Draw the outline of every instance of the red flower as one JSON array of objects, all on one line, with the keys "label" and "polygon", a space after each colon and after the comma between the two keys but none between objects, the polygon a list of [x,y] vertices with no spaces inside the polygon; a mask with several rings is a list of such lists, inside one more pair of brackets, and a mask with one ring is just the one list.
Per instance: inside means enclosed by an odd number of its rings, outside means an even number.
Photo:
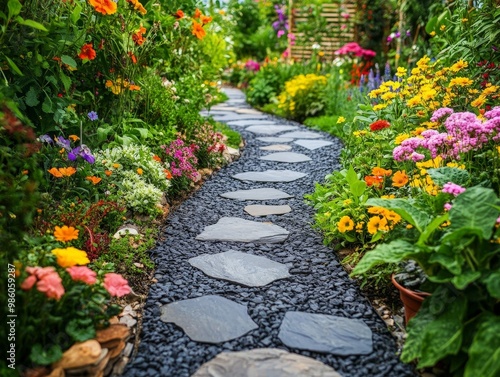
[{"label": "red flower", "polygon": [[388,121],[384,120],[378,120],[370,124],[370,130],[373,131],[377,131],[385,128],[389,128],[390,127],[390,123]]},{"label": "red flower", "polygon": [[86,59],[91,60],[95,59],[96,55],[96,51],[93,49],[93,45],[92,43],[88,43],[84,45],[83,45],[79,54],[79,58],[83,60]]},{"label": "red flower", "polygon": [[185,15],[183,11],[179,9],[179,11],[178,9],[175,15],[176,18],[179,19],[184,18]]}]

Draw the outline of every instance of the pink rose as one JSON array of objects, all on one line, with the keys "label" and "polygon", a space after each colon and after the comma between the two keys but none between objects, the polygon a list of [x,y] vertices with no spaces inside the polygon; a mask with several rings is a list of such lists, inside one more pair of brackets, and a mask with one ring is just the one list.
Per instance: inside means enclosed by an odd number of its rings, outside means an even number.
[{"label": "pink rose", "polygon": [[90,285],[94,284],[96,281],[96,273],[89,268],[85,266],[74,266],[72,267],[66,269],[66,270],[69,274],[71,277],[73,281],[80,281]]},{"label": "pink rose", "polygon": [[47,274],[46,274],[38,281],[37,286],[38,291],[44,293],[49,298],[53,298],[58,300],[62,297],[65,292],[61,279],[57,272],[52,272]]},{"label": "pink rose", "polygon": [[107,273],[104,278],[104,286],[111,296],[121,297],[130,293],[131,289],[128,284],[127,280],[124,279],[121,275],[114,273]]}]

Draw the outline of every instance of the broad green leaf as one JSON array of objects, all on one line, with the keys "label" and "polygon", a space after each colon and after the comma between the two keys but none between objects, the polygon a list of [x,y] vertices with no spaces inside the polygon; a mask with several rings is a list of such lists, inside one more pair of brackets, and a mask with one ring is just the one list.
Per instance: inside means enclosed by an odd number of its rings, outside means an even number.
[{"label": "broad green leaf", "polygon": [[484,239],[489,239],[492,234],[495,222],[499,215],[499,211],[493,207],[499,202],[494,190],[476,186],[469,188],[463,193],[458,196],[454,201],[453,206],[449,211],[451,224],[450,231],[457,230],[464,227],[471,228],[476,228],[480,230],[481,234]]},{"label": "broad green leaf", "polygon": [[481,272],[477,271],[467,270],[469,271],[465,271],[451,279],[452,284],[458,289],[461,290],[465,289],[468,285],[472,283],[481,277]]},{"label": "broad green leaf", "polygon": [[133,128],[133,132],[138,133],[141,138],[143,139],[147,139],[149,135],[149,131],[147,129],[143,128],[135,128],[134,130]]},{"label": "broad green leaf", "polygon": [[42,111],[46,113],[54,113],[54,107],[53,109],[54,104],[52,100],[47,96],[44,101],[42,105]]},{"label": "broad green leaf", "polygon": [[386,199],[370,198],[365,204],[365,206],[377,206],[386,208],[392,210],[398,214],[406,221],[412,225],[421,233],[422,233],[430,221],[429,218],[429,214],[428,214],[412,205],[407,200],[401,199]]},{"label": "broad green leaf", "polygon": [[484,377],[496,377],[500,375],[500,317],[492,315],[489,315],[481,324],[478,328],[475,335],[471,346],[469,349],[469,358],[465,370],[464,377],[475,377],[479,376]]},{"label": "broad green leaf", "polygon": [[44,348],[38,343],[32,347],[30,357],[31,361],[36,364],[41,365],[49,365],[61,359],[62,355],[62,351],[59,345],[53,345],[48,348]]},{"label": "broad green leaf", "polygon": [[40,101],[38,99],[38,94],[34,87],[32,86],[26,94],[25,98],[25,102],[27,106],[33,107],[39,104]]},{"label": "broad green leaf", "polygon": [[443,215],[433,219],[427,226],[421,234],[419,238],[417,244],[421,245],[425,244],[428,239],[437,228],[446,221],[447,221],[449,217],[448,213],[443,214]]},{"label": "broad green leaf", "polygon": [[440,167],[442,168],[428,169],[427,172],[431,177],[432,179],[437,185],[442,186],[447,183],[451,182],[461,186],[465,186],[470,180],[470,174],[465,170],[456,168],[446,167]]},{"label": "broad green leaf", "polygon": [[349,185],[351,193],[357,198],[359,198],[364,192],[366,188],[366,183],[363,181],[359,180],[356,173],[352,167],[351,165],[348,171],[347,170],[346,179]]},{"label": "broad green leaf", "polygon": [[60,72],[60,78],[62,83],[64,87],[66,92],[68,92],[70,88],[71,84],[71,79],[67,76],[61,71]]},{"label": "broad green leaf", "polygon": [[467,307],[467,299],[463,296],[457,296],[445,286],[441,284],[433,294],[424,300],[422,306],[416,316],[410,320],[407,326],[408,336],[401,357],[402,361],[409,362],[418,359],[418,368],[428,367],[433,366],[448,355],[455,355],[460,351],[463,333],[463,321]]},{"label": "broad green leaf", "polygon": [[71,57],[67,55],[62,55],[61,58],[62,63],[66,64],[69,66],[73,68],[77,68],[77,64],[75,60]]},{"label": "broad green leaf", "polygon": [[74,24],[80,19],[81,15],[82,8],[80,4],[78,3],[76,3],[75,7],[70,17],[73,24]]},{"label": "broad green leaf", "polygon": [[110,127],[100,127],[97,129],[97,133],[98,141],[101,142],[107,140],[109,134],[112,130],[112,128]]},{"label": "broad green leaf", "polygon": [[419,252],[419,249],[413,244],[404,240],[395,240],[387,244],[380,244],[374,249],[367,252],[356,266],[352,272],[353,276],[362,274],[366,272],[370,269],[378,265],[393,263],[397,263]]},{"label": "broad green leaf", "polygon": [[80,320],[76,319],[72,319],[67,325],[65,329],[67,334],[74,340],[78,342],[82,342],[94,338],[96,333],[93,325],[91,323],[90,325],[86,324]]},{"label": "broad green leaf", "polygon": [[483,282],[486,286],[488,291],[491,296],[497,299],[500,299],[500,271],[496,271],[491,273],[487,276],[487,277],[483,279]]},{"label": "broad green leaf", "polygon": [[435,26],[437,21],[437,16],[434,16],[428,21],[425,27],[425,31],[429,34],[433,31],[435,30]]},{"label": "broad green leaf", "polygon": [[9,0],[7,4],[8,10],[8,17],[9,19],[13,17],[13,16],[17,16],[20,12],[22,8],[22,5],[20,1],[18,0]]},{"label": "broad green leaf", "polygon": [[8,64],[13,71],[20,76],[24,76],[20,69],[18,67],[10,58],[5,55],[4,54],[5,60],[6,58]]},{"label": "broad green leaf", "polygon": [[460,253],[455,252],[449,245],[443,244],[437,249],[437,252],[432,253],[428,261],[430,263],[437,263],[444,267],[454,275],[458,275],[462,273],[462,267],[465,261],[463,257]]},{"label": "broad green leaf", "polygon": [[20,17],[17,17],[16,20],[19,24],[33,28],[39,30],[48,32],[48,31],[45,27],[45,26],[40,23],[33,20],[27,19],[29,20],[25,20]]}]

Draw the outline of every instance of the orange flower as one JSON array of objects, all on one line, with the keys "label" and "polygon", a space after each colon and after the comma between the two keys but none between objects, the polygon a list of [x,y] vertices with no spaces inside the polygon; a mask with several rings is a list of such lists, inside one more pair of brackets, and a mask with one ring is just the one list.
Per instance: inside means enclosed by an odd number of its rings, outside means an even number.
[{"label": "orange flower", "polygon": [[378,120],[370,124],[370,130],[373,131],[377,131],[386,128],[390,127],[390,123],[388,121],[384,120]]},{"label": "orange flower", "polygon": [[143,169],[139,168],[137,168],[137,173],[140,175],[144,174],[143,173]]},{"label": "orange flower", "polygon": [[57,241],[63,242],[67,242],[69,241],[78,239],[79,231],[73,227],[69,227],[65,225],[62,227],[56,226],[54,231],[54,235]]},{"label": "orange flower", "polygon": [[117,3],[116,3],[112,0],[89,0],[89,3],[93,6],[96,11],[104,15],[110,15],[116,13],[117,9]]},{"label": "orange flower", "polygon": [[176,18],[179,19],[184,18],[185,15],[183,11],[179,9],[179,11],[178,9],[175,15]]},{"label": "orange flower", "polygon": [[78,141],[79,140],[81,139],[76,135],[69,135],[68,138],[70,139],[74,142]]},{"label": "orange flower", "polygon": [[392,179],[393,183],[392,185],[396,187],[402,187],[407,184],[409,180],[407,175],[405,171],[404,170],[402,171],[397,171],[394,175]]},{"label": "orange flower", "polygon": [[86,59],[91,60],[95,59],[96,55],[96,51],[94,50],[93,45],[92,43],[86,43],[88,44],[84,44],[81,48],[79,55],[78,55],[80,59],[84,60]]},{"label": "orange flower", "polygon": [[109,170],[105,170],[105,174],[106,176],[110,176],[112,173],[113,172]]},{"label": "orange flower", "polygon": [[379,188],[382,186],[383,178],[376,176],[365,176],[364,179],[367,185],[369,186],[373,186],[377,188]]},{"label": "orange flower", "polygon": [[133,5],[135,10],[137,10],[143,15],[144,15],[148,12],[146,10],[141,3],[137,0],[127,0],[127,2]]},{"label": "orange flower", "polygon": [[201,24],[193,20],[193,25],[192,34],[196,36],[197,38],[201,40],[206,34],[206,33]]},{"label": "orange flower", "polygon": [[152,157],[153,159],[154,160],[161,163],[162,161],[160,157],[156,155],[155,155]]},{"label": "orange flower", "polygon": [[54,167],[47,171],[56,178],[61,178],[66,176],[68,177],[76,173],[76,169],[72,167],[64,168],[56,168]]},{"label": "orange flower", "polygon": [[143,36],[147,31],[142,25],[139,30],[138,30],[132,35],[132,39],[137,45],[141,45],[144,43],[145,39]]},{"label": "orange flower", "polygon": [[23,170],[22,173],[22,175],[28,175],[29,173],[29,171],[27,170]]},{"label": "orange flower", "polygon": [[128,52],[128,55],[131,59],[134,65],[135,64],[137,63],[137,59],[135,55],[131,52]]},{"label": "orange flower", "polygon": [[377,176],[389,176],[392,174],[392,170],[387,170],[380,167],[375,167],[373,168],[372,169],[372,175]]},{"label": "orange flower", "polygon": [[201,11],[197,8],[195,11],[194,15],[193,16],[194,19],[196,19],[200,18],[201,14],[202,15]]},{"label": "orange flower", "polygon": [[140,91],[141,88],[139,86],[131,84],[128,88],[129,90],[134,91],[134,90],[136,91]]},{"label": "orange flower", "polygon": [[62,178],[63,176],[61,172],[58,172],[60,171],[56,168],[54,167],[47,171],[55,177],[58,178]]},{"label": "orange flower", "polygon": [[387,221],[384,217],[375,216],[370,218],[368,224],[367,223],[368,232],[371,234],[375,234],[379,231],[386,231],[388,230]]},{"label": "orange flower", "polygon": [[87,176],[86,179],[90,181],[94,185],[98,184],[102,179],[98,177],[94,176]]},{"label": "orange flower", "polygon": [[164,169],[164,171],[166,178],[170,180],[171,178],[172,180],[172,176],[171,172],[168,169]]},{"label": "orange flower", "polygon": [[116,169],[118,169],[120,166],[120,164],[116,163],[115,162],[112,166]]},{"label": "orange flower", "polygon": [[212,17],[208,16],[201,15],[200,18],[201,23],[204,25],[210,23],[212,21]]}]

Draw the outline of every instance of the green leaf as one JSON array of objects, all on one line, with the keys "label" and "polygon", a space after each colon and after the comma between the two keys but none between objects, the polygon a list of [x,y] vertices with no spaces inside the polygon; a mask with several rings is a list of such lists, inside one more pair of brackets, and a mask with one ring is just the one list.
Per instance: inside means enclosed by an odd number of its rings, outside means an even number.
[{"label": "green leaf", "polygon": [[357,175],[352,166],[350,166],[348,171],[347,172],[346,177],[346,181],[348,182],[350,189],[351,193],[357,198],[359,198],[364,192],[366,188],[366,184],[365,182],[358,179]]},{"label": "green leaf", "polygon": [[61,359],[63,354],[61,349],[59,345],[53,345],[47,349],[44,349],[41,345],[37,343],[31,348],[30,358],[33,363],[40,365],[48,365],[53,363]]},{"label": "green leaf", "polygon": [[475,271],[470,270],[462,272],[460,275],[455,276],[451,281],[452,283],[457,289],[461,290],[465,289],[468,285],[472,283],[481,277],[481,272],[479,271]]},{"label": "green leaf", "polygon": [[500,317],[492,315],[488,315],[486,320],[483,321],[476,331],[471,347],[469,349],[469,358],[465,370],[464,377],[474,377],[478,376],[485,377],[495,377],[500,375],[500,337],[497,335],[500,334]]},{"label": "green leaf", "polygon": [[367,252],[356,266],[352,272],[352,276],[361,275],[377,265],[392,263],[397,263],[418,253],[420,250],[413,244],[404,240],[398,239],[386,244],[380,244],[374,249]]},{"label": "green leaf", "polygon": [[70,17],[73,24],[74,24],[80,19],[81,15],[82,8],[80,4],[78,3],[76,3],[75,7]]},{"label": "green leaf", "polygon": [[7,4],[8,8],[8,17],[9,19],[19,14],[22,8],[22,5],[20,1],[18,0],[9,0]]},{"label": "green leaf", "polygon": [[377,206],[386,208],[392,210],[398,214],[406,221],[412,225],[421,233],[422,233],[430,221],[429,218],[429,214],[417,208],[411,204],[406,200],[402,199],[388,199],[370,198],[365,204],[365,206]]},{"label": "green leaf", "polygon": [[425,244],[428,239],[437,228],[446,221],[447,221],[449,217],[448,213],[443,214],[443,215],[433,219],[426,227],[420,236],[417,243],[421,245]]},{"label": "green leaf", "polygon": [[71,84],[71,79],[67,76],[61,71],[60,72],[60,78],[62,83],[64,87],[66,92],[68,92],[70,88]]},{"label": "green leaf", "polygon": [[30,106],[31,107],[37,106],[40,102],[37,97],[38,97],[38,93],[32,85],[27,93],[26,92],[25,101],[26,105]]},{"label": "green leaf", "polygon": [[100,127],[97,129],[97,133],[98,141],[101,142],[107,140],[109,134],[112,130],[112,128],[110,127]]},{"label": "green leaf", "polygon": [[149,135],[149,130],[144,128],[135,128],[132,130],[135,134],[136,133],[143,139],[147,139]]},{"label": "green leaf", "polygon": [[442,186],[447,183],[451,182],[461,186],[466,186],[470,179],[469,173],[465,170],[456,168],[448,167],[440,167],[442,168],[428,169],[427,172],[431,177],[432,179],[437,185]]},{"label": "green leaf", "polygon": [[427,34],[429,34],[433,31],[435,30],[435,26],[437,21],[437,16],[434,16],[428,21],[425,27],[425,30]]},{"label": "green leaf", "polygon": [[401,361],[408,362],[418,359],[418,368],[428,367],[433,366],[448,355],[454,355],[458,353],[461,347],[463,334],[463,322],[467,307],[467,299],[463,296],[457,296],[448,288],[444,285],[440,285],[433,294],[424,300],[422,306],[415,317],[410,320],[407,326],[408,336],[401,357]]},{"label": "green leaf", "polygon": [[47,32],[49,31],[45,28],[45,26],[40,23],[33,20],[27,19],[29,20],[25,20],[20,17],[17,17],[16,20],[19,24],[33,28],[39,30]]},{"label": "green leaf", "polygon": [[486,286],[488,291],[491,296],[497,299],[500,299],[500,271],[496,271],[491,273],[487,276],[487,277],[483,279],[483,282]]},{"label": "green leaf", "polygon": [[42,111],[46,113],[54,113],[54,104],[52,100],[47,96],[44,101],[42,105]]},{"label": "green leaf", "polygon": [[66,64],[69,66],[73,68],[77,68],[77,64],[75,60],[71,57],[67,55],[62,55],[61,58],[62,63]]},{"label": "green leaf", "polygon": [[449,212],[451,225],[450,226],[450,232],[462,228],[475,228],[480,230],[483,239],[489,239],[492,234],[496,220],[499,215],[499,211],[493,207],[499,202],[494,190],[477,186],[469,188],[455,199],[452,207]]},{"label": "green leaf", "polygon": [[65,329],[67,334],[74,340],[78,342],[82,342],[95,337],[95,330],[93,325],[77,319],[72,319],[67,325]]},{"label": "green leaf", "polygon": [[10,58],[5,55],[4,54],[5,60],[6,58],[8,64],[13,71],[20,76],[24,76],[20,69],[18,67]]}]

